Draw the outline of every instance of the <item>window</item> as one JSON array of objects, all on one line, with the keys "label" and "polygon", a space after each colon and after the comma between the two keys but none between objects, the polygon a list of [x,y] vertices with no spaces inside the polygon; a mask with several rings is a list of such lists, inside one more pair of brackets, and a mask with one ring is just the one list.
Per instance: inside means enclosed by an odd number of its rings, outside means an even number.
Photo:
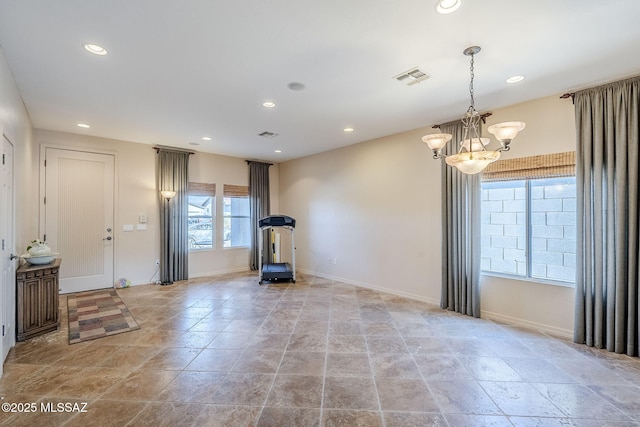
[{"label": "window", "polygon": [[[571,284],[575,282],[576,254],[576,186],[573,166],[558,174],[557,156],[575,153],[561,153],[557,155],[537,156],[533,158],[506,160],[514,170],[506,171],[503,165],[497,165],[499,180],[493,180],[492,169],[487,169],[488,173],[483,175],[481,204],[482,216],[481,268],[483,272],[509,276],[529,278],[544,282]],[[522,160],[537,159],[537,166],[529,170],[522,167]]]},{"label": "window", "polygon": [[224,234],[223,245],[226,248],[241,247],[250,247],[250,213],[248,191],[248,186],[242,186],[230,185],[224,184],[224,191],[223,211],[224,215]]},{"label": "window", "polygon": [[214,249],[215,235],[215,184],[189,183],[188,214],[188,244],[189,250],[210,249]]}]

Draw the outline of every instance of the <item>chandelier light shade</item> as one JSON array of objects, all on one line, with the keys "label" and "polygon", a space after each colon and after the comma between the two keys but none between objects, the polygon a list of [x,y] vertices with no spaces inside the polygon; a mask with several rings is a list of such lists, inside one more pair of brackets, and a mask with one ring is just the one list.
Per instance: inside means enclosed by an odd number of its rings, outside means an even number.
[{"label": "chandelier light shade", "polygon": [[491,126],[487,129],[489,133],[493,134],[503,146],[509,146],[510,142],[515,138],[520,131],[524,129],[526,123],[520,122],[505,122],[497,124]]},{"label": "chandelier light shade", "polygon": [[433,150],[439,152],[446,144],[446,143],[452,139],[452,135],[448,134],[438,133],[440,134],[429,134],[422,137],[423,142],[424,142]]},{"label": "chandelier light shade", "polygon": [[482,49],[476,45],[463,50],[464,55],[471,57],[470,64],[470,105],[467,111],[461,119],[464,131],[462,141],[459,142],[459,149],[456,155],[443,155],[442,150],[452,138],[451,134],[440,133],[424,135],[422,139],[433,151],[433,159],[444,158],[447,164],[456,168],[461,172],[467,174],[476,174],[482,171],[491,163],[499,159],[502,151],[509,151],[512,140],[525,128],[525,123],[516,121],[499,123],[488,127],[488,132],[494,135],[501,145],[497,150],[487,150],[486,146],[490,143],[490,139],[481,137],[480,132],[480,123],[483,117],[475,110],[474,91],[474,56]]},{"label": "chandelier light shade", "polygon": [[[474,138],[473,140],[469,139],[464,140],[460,143],[461,147],[465,149],[470,152],[473,151],[479,151],[484,150],[484,147],[489,144],[490,140],[489,138]],[[470,146],[471,143],[471,148]]]},{"label": "chandelier light shade", "polygon": [[445,157],[445,162],[449,165],[455,167],[463,173],[468,174],[476,174],[482,171],[491,163],[499,159],[500,155],[500,151],[467,151]]}]

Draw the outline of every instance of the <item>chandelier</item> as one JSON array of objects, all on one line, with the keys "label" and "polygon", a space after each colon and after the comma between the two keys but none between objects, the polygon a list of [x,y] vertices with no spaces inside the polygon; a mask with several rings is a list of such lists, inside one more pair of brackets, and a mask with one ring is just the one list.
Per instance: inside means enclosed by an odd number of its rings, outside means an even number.
[{"label": "chandelier", "polygon": [[444,158],[446,163],[455,167],[463,173],[468,174],[476,174],[482,171],[491,163],[499,159],[502,151],[509,151],[510,143],[525,126],[525,122],[503,122],[488,127],[488,132],[494,135],[501,145],[496,151],[490,151],[485,148],[490,142],[489,138],[480,137],[480,123],[483,117],[475,110],[474,91],[474,56],[482,49],[476,45],[463,50],[464,55],[470,56],[470,106],[462,118],[463,130],[463,138],[460,142],[460,148],[456,154],[446,155],[442,153],[442,148],[452,139],[452,135],[443,133],[425,135],[421,139],[434,151],[433,159]]}]

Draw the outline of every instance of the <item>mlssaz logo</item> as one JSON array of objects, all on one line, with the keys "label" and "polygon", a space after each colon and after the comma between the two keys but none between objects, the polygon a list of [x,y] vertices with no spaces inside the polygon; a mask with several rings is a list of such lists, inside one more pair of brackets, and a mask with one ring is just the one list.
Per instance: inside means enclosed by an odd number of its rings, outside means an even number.
[{"label": "mlssaz logo", "polygon": [[68,413],[75,412],[79,412],[84,413],[88,412],[86,409],[88,403],[84,402],[78,402],[74,403],[68,402],[60,402],[56,403],[50,402],[41,402],[41,412],[55,413],[62,412]]}]

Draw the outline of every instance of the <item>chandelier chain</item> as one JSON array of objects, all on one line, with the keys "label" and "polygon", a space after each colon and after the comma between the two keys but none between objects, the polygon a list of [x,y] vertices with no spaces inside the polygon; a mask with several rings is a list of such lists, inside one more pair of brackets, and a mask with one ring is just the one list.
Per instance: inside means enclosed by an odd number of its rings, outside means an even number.
[{"label": "chandelier chain", "polygon": [[474,54],[471,54],[470,67],[470,84],[469,88],[470,92],[470,101],[473,111],[475,111],[474,92],[474,84],[473,86],[474,80]]}]

